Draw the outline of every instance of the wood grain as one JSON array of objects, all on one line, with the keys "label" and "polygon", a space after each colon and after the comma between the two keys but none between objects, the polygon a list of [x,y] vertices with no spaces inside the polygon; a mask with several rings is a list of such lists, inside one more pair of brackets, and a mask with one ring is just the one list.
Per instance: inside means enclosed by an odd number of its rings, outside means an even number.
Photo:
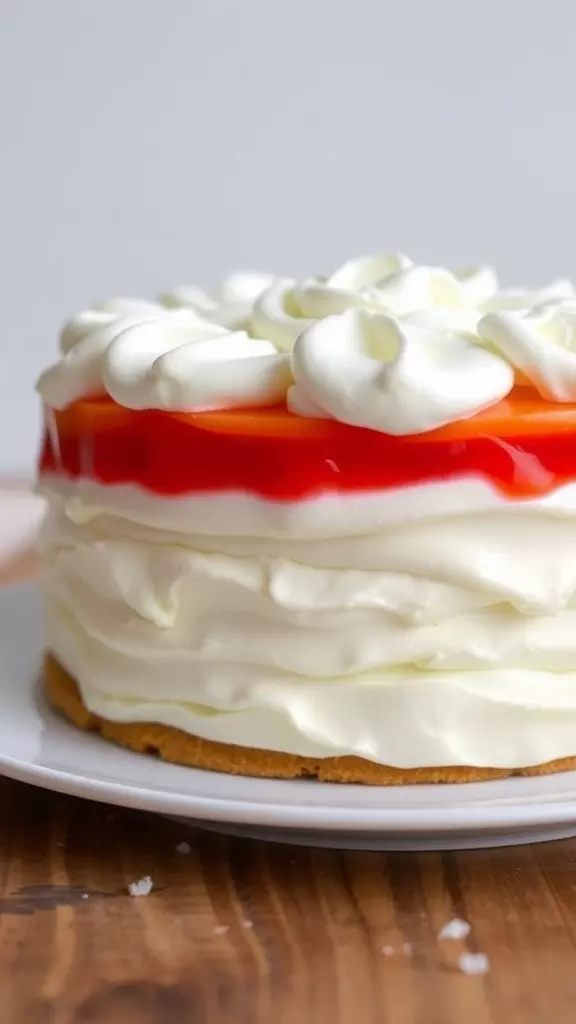
[{"label": "wood grain", "polygon": [[[344,853],[267,844],[209,834],[153,816],[60,796],[0,779],[0,1024],[572,1024],[576,1015],[576,840],[492,851],[427,854]],[[457,958],[464,951],[487,953],[491,969],[485,976],[467,976],[460,971]],[[463,941],[439,940],[438,932],[454,916],[470,922],[471,934]],[[154,891],[147,897],[128,896],[128,884],[146,875],[153,877]],[[4,575],[11,578],[33,571],[33,560],[25,556]],[[180,842],[190,843],[189,854],[175,850]]]},{"label": "wood grain", "polygon": [[[178,1024],[189,1021],[216,1024],[524,1024],[560,1024],[573,1021],[576,1002],[576,843],[567,842],[494,851],[411,855],[310,850],[211,835],[152,816],[63,797],[4,780],[0,782],[0,984],[3,1022],[34,1024]],[[492,970],[484,977],[465,976],[456,963],[463,949],[487,952]],[[471,934],[465,941],[439,941],[437,932],[455,915],[471,922]],[[127,884],[149,873],[155,882],[151,896],[135,898],[127,895]],[[175,851],[183,840],[192,846],[189,855]],[[393,947],[392,956],[383,955],[382,946]]]}]

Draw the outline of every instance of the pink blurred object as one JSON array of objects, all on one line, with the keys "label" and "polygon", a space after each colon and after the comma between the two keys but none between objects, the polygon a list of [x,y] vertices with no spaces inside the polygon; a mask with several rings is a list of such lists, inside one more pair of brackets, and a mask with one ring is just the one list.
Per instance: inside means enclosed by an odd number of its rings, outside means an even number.
[{"label": "pink blurred object", "polygon": [[21,555],[23,551],[34,545],[35,539],[44,514],[45,504],[43,499],[32,493],[28,484],[24,481],[6,480],[0,481],[0,568],[4,568]]}]

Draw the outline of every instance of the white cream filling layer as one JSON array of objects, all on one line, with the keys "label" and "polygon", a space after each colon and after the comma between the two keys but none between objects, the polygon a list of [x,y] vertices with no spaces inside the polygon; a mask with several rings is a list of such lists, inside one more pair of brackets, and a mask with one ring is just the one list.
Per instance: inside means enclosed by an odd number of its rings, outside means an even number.
[{"label": "white cream filling layer", "polygon": [[[86,634],[54,614],[49,615],[48,640],[63,664],[80,680],[84,702],[91,711],[116,722],[153,722],[175,727],[206,739],[315,757],[355,754],[381,763],[407,768],[441,765],[467,765],[520,768],[576,753],[576,671],[564,674],[514,670],[486,672],[373,674],[352,680],[314,680],[298,677],[239,678],[230,665],[229,687],[213,687],[190,671],[188,679],[190,696],[188,700],[169,699],[162,686],[172,668],[160,663],[156,666],[156,699],[130,698],[118,694],[118,672],[123,672],[126,664],[106,647],[92,644]],[[98,686],[87,665],[99,659]],[[221,692],[221,707],[215,707],[215,691]]]},{"label": "white cream filling layer", "polygon": [[[202,499],[204,532],[174,530],[174,504],[131,488],[125,505],[116,489],[104,514],[102,492],[92,505],[78,492],[55,499],[43,540],[48,645],[79,682],[87,706],[113,721],[159,721],[210,739],[320,757],[348,753],[403,767],[454,765],[522,766],[576,754],[576,527],[574,488],[552,502],[509,503],[431,517],[434,495],[422,486],[418,498],[411,494],[412,520],[392,522],[375,532],[349,534],[347,524],[356,514],[356,495],[328,499],[334,524],[338,505],[340,533],[304,535],[300,527],[285,536],[235,536],[236,503],[216,494]],[[292,506],[283,511],[301,524],[321,515],[322,498],[312,508]],[[381,509],[406,497],[400,491],[369,497]],[[260,513],[273,519],[282,513],[278,503],[260,501]],[[457,481],[441,486],[453,488],[470,503],[470,482]],[[214,520],[227,518],[228,536],[207,533]],[[137,524],[131,518],[136,503],[140,511]]]},{"label": "white cream filling layer", "polygon": [[[199,492],[166,498],[132,484],[103,485],[88,477],[71,479],[59,474],[44,473],[37,489],[55,504],[64,508],[68,522],[84,525],[112,516],[127,521],[132,529],[149,526],[160,538],[172,534],[232,538],[276,538],[283,541],[371,536],[401,524],[492,511],[498,511],[515,519],[541,511],[563,517],[576,516],[576,483],[570,483],[538,496],[511,501],[487,480],[475,475],[393,489],[342,493],[331,492],[297,501],[278,501],[238,491]],[[533,477],[535,469],[530,461],[526,469]]]}]

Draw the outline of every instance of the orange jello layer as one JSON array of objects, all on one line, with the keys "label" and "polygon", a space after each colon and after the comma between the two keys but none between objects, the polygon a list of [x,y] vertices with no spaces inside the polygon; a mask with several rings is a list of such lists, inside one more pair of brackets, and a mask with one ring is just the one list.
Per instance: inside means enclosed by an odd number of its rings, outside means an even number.
[{"label": "orange jello layer", "polygon": [[105,484],[136,484],[161,496],[220,490],[242,490],[277,500],[296,500],[328,490],[346,492],[390,488],[479,474],[509,497],[527,497],[545,493],[576,478],[576,406],[544,402],[531,388],[517,388],[509,398],[479,415],[432,432],[400,438],[335,422],[297,417],[282,408],[191,414],[128,410],[107,399],[80,401],[62,411],[49,411],[39,471],[89,478]]}]

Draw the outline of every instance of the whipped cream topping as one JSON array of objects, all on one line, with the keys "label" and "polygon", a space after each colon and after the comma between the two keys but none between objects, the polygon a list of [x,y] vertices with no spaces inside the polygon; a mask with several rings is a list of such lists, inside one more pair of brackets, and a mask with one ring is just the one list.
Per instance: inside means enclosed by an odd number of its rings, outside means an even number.
[{"label": "whipped cream topping", "polygon": [[288,408],[300,415],[332,417],[341,421],[391,434],[406,435],[430,430],[457,419],[466,418],[503,398],[513,387],[515,373],[507,362],[466,339],[398,320],[385,314],[354,308],[341,315],[320,320],[307,329],[296,343],[292,356],[292,367],[295,383],[288,393]]},{"label": "whipped cream topping", "polygon": [[481,320],[479,326],[480,335],[525,375],[545,398],[559,402],[576,402],[576,298],[572,301],[559,304],[548,303],[523,312],[510,312],[490,313]]},{"label": "whipped cream topping", "polygon": [[483,307],[485,312],[508,310],[525,310],[551,302],[555,303],[576,299],[576,290],[571,281],[563,279],[557,279],[542,287],[535,289],[513,288],[497,290],[491,295],[484,296]]},{"label": "whipped cream topping", "polygon": [[559,280],[537,290],[500,290],[495,272],[487,267],[457,269],[415,265],[406,255],[381,253],[348,261],[330,275],[298,280],[251,272],[232,274],[213,295],[193,287],[176,288],[153,302],[136,299],[114,299],[79,314],[64,326],[60,339],[61,359],[41,376],[38,388],[47,405],[60,408],[79,398],[107,394],[126,407],[193,411],[274,404],[288,398],[289,409],[297,415],[331,417],[352,424],[399,435],[425,431],[472,415],[505,397],[513,383],[533,382],[545,397],[558,401],[574,401],[576,392],[572,334],[576,307],[576,292],[569,281]]},{"label": "whipped cream topping", "polygon": [[377,296],[378,304],[389,312],[399,316],[424,310],[435,309],[459,309],[473,308],[475,298],[487,288],[489,295],[496,286],[496,281],[490,277],[490,272],[483,270],[469,270],[460,275],[444,268],[410,265],[398,270],[379,283]]},{"label": "whipped cream topping", "polygon": [[225,278],[218,289],[211,293],[194,286],[182,286],[165,293],[158,300],[167,307],[189,308],[205,319],[233,330],[249,328],[254,305],[260,295],[274,284],[275,279],[274,275],[255,272],[236,272]]},{"label": "whipped cream topping", "polygon": [[162,312],[162,306],[156,302],[144,300],[125,298],[112,298],[96,305],[92,308],[78,313],[63,326],[59,341],[60,352],[65,355],[86,337],[97,329],[108,326],[121,317],[128,316],[140,317],[155,316]]},{"label": "whipped cream topping", "polygon": [[378,254],[349,261],[328,277],[313,277],[300,282],[294,279],[280,279],[261,295],[254,308],[252,322],[252,330],[256,337],[269,338],[282,350],[290,352],[300,334],[318,319],[344,311],[354,306],[378,307],[381,283],[402,269],[411,265],[411,261],[402,254]]},{"label": "whipped cream topping", "polygon": [[284,396],[291,378],[288,358],[276,352],[270,342],[250,338],[244,331],[231,331],[199,321],[170,319],[166,321],[141,323],[127,327],[116,336],[104,354],[102,378],[107,391],[119,404],[133,409],[161,408],[182,411],[205,410],[243,406],[277,404]]},{"label": "whipped cream topping", "polygon": [[292,279],[279,280],[260,297],[253,310],[253,332],[256,336],[270,338],[282,350],[291,350],[303,331],[319,319],[356,307],[378,310],[400,317],[425,314],[428,321],[441,328],[475,334],[477,322],[484,304],[497,293],[497,278],[492,268],[464,268],[454,272],[438,267],[417,266],[403,254],[379,254],[349,261],[327,278],[312,278],[299,282]]},{"label": "whipped cream topping", "polygon": [[250,338],[244,331],[232,331],[204,320],[190,309],[149,311],[135,312],[125,315],[103,314],[110,319],[77,333],[75,342],[67,333],[62,359],[42,375],[38,383],[38,391],[50,407],[61,408],[81,397],[108,394],[120,404],[133,409],[153,408],[192,411],[240,406],[275,404],[283,398],[291,379],[288,357],[277,353],[272,343]]},{"label": "whipped cream topping", "polygon": [[[342,530],[333,522],[323,541],[245,537],[234,552],[235,506],[229,498],[213,495],[214,516],[204,515],[204,533],[170,534],[171,502],[163,501],[166,521],[144,531],[132,518],[132,508],[112,520],[96,511],[72,521],[68,503],[54,496],[42,543],[49,646],[77,678],[87,707],[116,721],[159,721],[207,738],[316,756],[353,754],[404,767],[444,764],[522,766],[573,754],[576,717],[576,498],[561,514],[548,507],[508,501],[505,508],[403,522],[364,535],[347,537],[347,508],[356,498],[340,499]],[[210,535],[211,520],[229,516],[229,537]],[[426,485],[411,513],[428,512]],[[149,497],[140,492],[143,509]]]}]

